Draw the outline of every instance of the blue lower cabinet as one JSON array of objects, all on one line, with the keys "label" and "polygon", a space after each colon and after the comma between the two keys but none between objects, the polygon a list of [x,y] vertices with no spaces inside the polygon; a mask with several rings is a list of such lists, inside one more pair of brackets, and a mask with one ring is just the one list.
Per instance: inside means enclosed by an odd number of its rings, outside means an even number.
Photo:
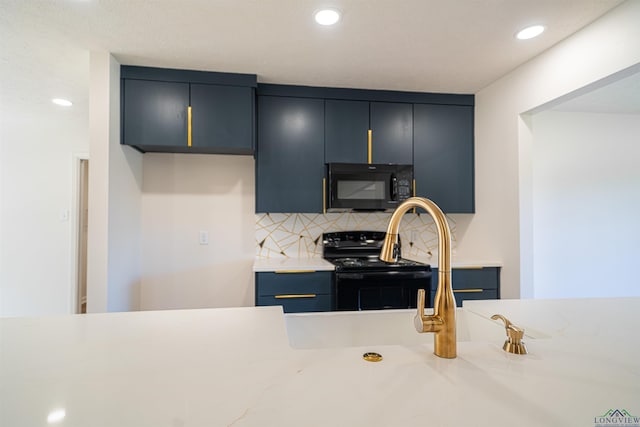
[{"label": "blue lower cabinet", "polygon": [[[452,269],[452,284],[457,306],[461,308],[463,300],[475,300],[500,299],[500,267],[482,267],[478,268],[456,268]],[[433,302],[438,283],[438,268],[432,268],[432,290],[431,297]]]},{"label": "blue lower cabinet", "polygon": [[261,272],[255,273],[256,298],[255,302],[257,306],[279,305],[283,306],[283,310],[288,313],[295,312],[331,311],[334,307],[333,272],[329,271],[319,272]]}]

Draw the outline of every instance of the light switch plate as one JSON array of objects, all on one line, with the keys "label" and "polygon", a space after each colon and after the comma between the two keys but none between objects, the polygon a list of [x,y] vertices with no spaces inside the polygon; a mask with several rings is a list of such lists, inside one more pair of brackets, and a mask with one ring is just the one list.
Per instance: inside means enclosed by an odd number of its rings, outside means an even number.
[{"label": "light switch plate", "polygon": [[199,244],[202,245],[208,245],[209,243],[209,238],[208,231],[199,231]]}]

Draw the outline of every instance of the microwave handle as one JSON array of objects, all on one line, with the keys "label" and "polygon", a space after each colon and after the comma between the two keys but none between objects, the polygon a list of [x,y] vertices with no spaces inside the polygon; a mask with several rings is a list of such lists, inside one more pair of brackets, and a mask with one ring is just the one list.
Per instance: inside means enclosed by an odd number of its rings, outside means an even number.
[{"label": "microwave handle", "polygon": [[391,192],[390,190],[391,198],[389,198],[393,201],[397,201],[398,197],[397,198],[398,187],[397,182],[397,178],[395,174],[391,174],[390,187]]}]

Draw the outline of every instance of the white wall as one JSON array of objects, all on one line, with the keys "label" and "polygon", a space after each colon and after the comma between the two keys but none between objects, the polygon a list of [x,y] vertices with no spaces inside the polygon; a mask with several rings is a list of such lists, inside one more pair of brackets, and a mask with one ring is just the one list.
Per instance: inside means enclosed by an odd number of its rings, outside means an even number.
[{"label": "white wall", "polygon": [[[145,153],[142,201],[142,276],[141,309],[155,309],[248,306],[254,305],[254,287],[252,267],[254,257],[255,209],[254,159],[249,156],[239,156]],[[199,231],[208,231],[209,245],[199,245]]]},{"label": "white wall", "polygon": [[476,94],[475,138],[476,144],[476,213],[470,220],[465,230],[460,223],[462,233],[458,233],[457,259],[494,259],[503,262],[502,283],[502,298],[533,297],[532,215],[530,211],[532,204],[531,156],[525,154],[531,152],[532,137],[526,120],[521,114],[561,97],[640,62],[640,1],[628,1],[593,23],[487,87]]},{"label": "white wall", "polygon": [[640,296],[637,278],[637,263],[640,258],[640,222],[637,217],[640,210],[640,115],[577,113],[547,111],[533,116],[533,189],[534,277],[536,298],[616,296]]},{"label": "white wall", "polygon": [[[533,230],[531,211],[533,197],[530,126],[520,115],[640,62],[640,1],[628,1],[578,33],[479,92],[476,97],[476,215],[456,217],[458,242],[456,260],[489,260],[503,262],[503,297],[533,296]],[[203,305],[249,305],[253,298],[249,254],[253,257],[253,205],[237,211],[225,230],[242,230],[243,239],[247,232],[247,248],[215,252],[195,261],[178,256],[184,266],[172,260],[168,267],[162,263],[174,258],[160,253],[144,259],[138,257],[150,246],[147,225],[152,204],[181,213],[202,203],[197,193],[176,194],[176,203],[146,193],[139,198],[142,155],[117,145],[117,116],[113,113],[120,92],[113,60],[107,53],[92,53],[91,58],[91,141],[89,311],[123,310],[136,307],[136,283],[142,279],[142,308],[159,307],[158,301],[175,301],[175,307],[193,303]],[[73,110],[36,114],[31,103],[28,111],[16,105],[12,114],[2,111],[0,166],[0,312],[0,316],[62,313],[70,311],[72,235],[69,222],[59,222],[60,210],[72,210],[71,173],[73,152],[87,152],[89,133],[86,117],[71,117]],[[236,206],[240,199],[253,204],[253,168],[245,165],[236,169],[242,190],[208,190],[218,206]],[[167,232],[161,232],[158,243],[194,255],[203,248],[189,247],[194,241],[182,243],[183,233],[176,231],[175,238]],[[230,277],[227,269],[223,276],[204,266],[205,259],[217,261],[224,259],[240,276]],[[160,231],[175,229],[175,213],[162,211],[158,226]],[[212,242],[216,224],[197,220],[193,226],[208,227]],[[173,277],[165,282],[156,276],[167,270]],[[185,177],[177,181],[175,188],[183,188],[180,183],[192,180]],[[228,284],[235,281],[241,285],[233,288]],[[216,283],[215,288],[208,288],[208,282]],[[177,171],[186,168],[181,164],[176,166]],[[217,218],[215,209],[209,218]]]},{"label": "white wall", "polygon": [[[74,218],[72,171],[75,153],[88,153],[88,118],[82,107],[82,93],[73,99],[81,108],[63,108],[50,103],[51,93],[66,93],[63,88],[40,87],[41,82],[25,81],[2,81],[2,96],[11,99],[11,109],[0,112],[0,317],[15,316],[64,314],[73,312],[74,282],[72,255],[75,243],[71,226]],[[35,100],[22,98],[13,99],[14,93],[27,92],[25,85],[37,85],[41,98]],[[78,63],[79,76],[88,75],[88,54],[84,63]],[[1,67],[16,66],[15,62],[9,61]],[[36,58],[31,58],[34,66],[42,66]]]},{"label": "white wall", "polygon": [[120,66],[110,54],[105,52],[92,52],[90,56],[90,143],[88,245],[87,312],[95,312],[136,310],[139,306],[140,258],[140,230],[142,171],[142,155],[129,147],[120,146]]}]

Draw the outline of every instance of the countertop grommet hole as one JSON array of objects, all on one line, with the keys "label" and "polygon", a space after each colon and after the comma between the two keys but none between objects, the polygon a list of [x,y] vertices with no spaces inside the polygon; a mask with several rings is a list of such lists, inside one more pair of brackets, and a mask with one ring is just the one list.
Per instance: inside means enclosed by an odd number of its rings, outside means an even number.
[{"label": "countertop grommet hole", "polygon": [[372,352],[368,352],[363,354],[362,358],[366,361],[373,362],[378,362],[382,361],[383,357],[378,353]]}]

